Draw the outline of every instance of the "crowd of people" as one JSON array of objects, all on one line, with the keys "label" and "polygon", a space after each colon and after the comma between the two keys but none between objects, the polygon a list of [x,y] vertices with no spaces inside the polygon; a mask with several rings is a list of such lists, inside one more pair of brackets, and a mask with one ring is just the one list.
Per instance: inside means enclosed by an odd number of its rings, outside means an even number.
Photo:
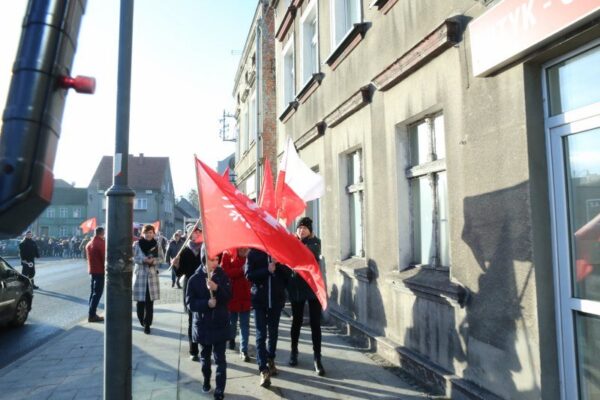
[{"label": "crowd of people", "polygon": [[[91,239],[89,236],[80,237],[76,236],[59,238],[42,236],[33,236],[30,231],[28,231],[31,235],[29,237],[36,245],[39,253],[41,257],[81,258],[86,258],[85,248],[87,244]],[[21,240],[26,239],[25,235]]]}]

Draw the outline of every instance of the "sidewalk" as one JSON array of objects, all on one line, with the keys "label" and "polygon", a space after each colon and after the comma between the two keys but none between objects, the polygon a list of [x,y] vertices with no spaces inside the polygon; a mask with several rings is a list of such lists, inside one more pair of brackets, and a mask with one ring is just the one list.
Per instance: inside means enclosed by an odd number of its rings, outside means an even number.
[{"label": "sidewalk", "polygon": [[[268,390],[258,386],[259,379],[255,357],[253,322],[251,322],[250,354],[253,359],[248,364],[240,360],[237,351],[227,350],[228,373],[226,399],[422,399],[428,396],[377,364],[364,354],[354,348],[331,328],[323,327],[323,364],[328,375],[319,378],[312,368],[312,348],[309,328],[303,328],[300,343],[299,366],[291,368],[287,364],[289,353],[289,331],[291,319],[282,313],[277,358],[279,375],[272,378],[272,385]],[[0,370],[0,400],[30,399],[102,399],[103,373],[103,324],[89,324],[86,320],[29,354]],[[156,302],[152,334],[145,335],[133,314],[133,334],[132,387],[134,399],[210,399],[214,393],[206,394],[201,393],[201,376],[200,363],[189,360],[187,336],[187,316],[182,313],[181,290],[170,288],[170,274],[164,271],[161,275],[161,300]],[[212,384],[214,389],[214,365]]]}]

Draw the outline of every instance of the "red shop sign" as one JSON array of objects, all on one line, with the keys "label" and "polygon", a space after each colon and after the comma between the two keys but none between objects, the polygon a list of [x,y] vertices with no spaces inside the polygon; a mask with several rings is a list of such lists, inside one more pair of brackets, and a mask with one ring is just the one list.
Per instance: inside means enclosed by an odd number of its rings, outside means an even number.
[{"label": "red shop sign", "polygon": [[469,24],[473,72],[475,76],[483,76],[518,59],[532,50],[551,40],[565,31],[589,20],[600,10],[600,0],[503,0]]}]

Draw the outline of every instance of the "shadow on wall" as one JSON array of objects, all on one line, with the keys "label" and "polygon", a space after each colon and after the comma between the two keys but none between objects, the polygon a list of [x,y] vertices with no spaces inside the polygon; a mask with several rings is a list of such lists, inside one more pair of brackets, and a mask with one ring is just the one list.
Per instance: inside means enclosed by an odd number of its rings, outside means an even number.
[{"label": "shadow on wall", "polygon": [[[530,337],[529,326],[538,326],[523,313],[524,303],[535,297],[531,294],[533,272],[531,231],[529,211],[528,181],[509,188],[464,199],[465,218],[462,238],[472,251],[480,269],[477,292],[470,290],[472,294],[466,310],[466,317],[460,324],[459,331],[466,349],[467,364],[463,374],[464,378],[486,388],[504,399],[537,399],[541,397],[539,381],[539,348],[536,337]],[[535,312],[535,306],[529,306],[530,312]]]}]

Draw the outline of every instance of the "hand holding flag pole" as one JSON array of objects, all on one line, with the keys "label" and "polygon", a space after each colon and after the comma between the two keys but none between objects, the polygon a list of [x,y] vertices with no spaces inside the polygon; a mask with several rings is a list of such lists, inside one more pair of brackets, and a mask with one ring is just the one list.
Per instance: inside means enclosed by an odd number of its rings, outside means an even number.
[{"label": "hand holding flag pole", "polygon": [[176,256],[171,260],[171,264],[169,267],[168,271],[169,271],[173,268],[177,269],[179,266],[179,258],[184,248],[186,247],[190,240],[194,231],[195,231],[198,226],[200,219],[198,219],[193,227],[192,231],[191,229],[192,234],[187,235],[186,239],[184,243],[179,250]]}]

